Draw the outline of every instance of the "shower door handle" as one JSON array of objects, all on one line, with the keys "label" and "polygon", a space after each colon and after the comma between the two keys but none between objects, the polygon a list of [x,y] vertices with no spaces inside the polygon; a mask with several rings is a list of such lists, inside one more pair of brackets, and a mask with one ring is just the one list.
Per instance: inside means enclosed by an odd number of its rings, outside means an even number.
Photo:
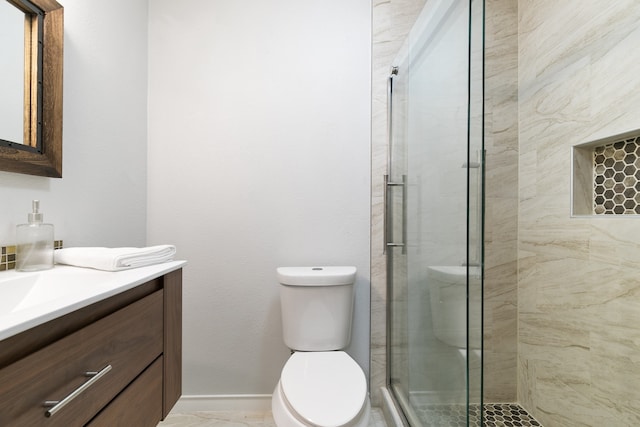
[{"label": "shower door handle", "polygon": [[[383,253],[386,253],[386,249],[389,247],[402,247],[402,254],[406,254],[407,230],[407,175],[402,175],[402,182],[398,182],[390,181],[388,175],[384,175],[384,183],[383,210],[384,208],[383,222],[384,244]],[[402,187],[402,223],[401,228],[402,242],[391,242],[391,229],[389,226],[389,213],[390,209],[388,192],[394,187]]]},{"label": "shower door handle", "polygon": [[[387,175],[384,175],[383,204],[384,213],[383,214],[383,227],[384,241],[383,254],[386,254],[387,247],[402,247],[402,254],[406,254],[406,225],[407,211],[406,206],[407,194],[406,175],[402,175],[402,182],[394,182],[389,179],[392,172],[393,144],[393,94],[394,78],[399,72],[399,68],[393,66],[387,82],[387,112],[388,132]],[[402,242],[390,242],[391,234],[388,220],[390,207],[388,194],[392,187],[398,186],[402,186]]]}]

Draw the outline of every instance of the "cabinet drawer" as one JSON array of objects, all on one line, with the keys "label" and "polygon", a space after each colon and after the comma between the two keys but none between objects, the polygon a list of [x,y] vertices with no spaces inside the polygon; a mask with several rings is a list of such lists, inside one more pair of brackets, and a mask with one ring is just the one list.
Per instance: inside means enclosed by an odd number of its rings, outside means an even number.
[{"label": "cabinet drawer", "polygon": [[155,427],[162,420],[162,399],[163,395],[162,382],[163,361],[161,356],[120,394],[93,420],[86,427]]},{"label": "cabinet drawer", "polygon": [[[92,418],[162,353],[163,347],[163,291],[158,291],[0,370],[0,426],[82,426]],[[111,365],[110,370],[57,412],[47,418],[44,401],[61,401],[89,380],[85,373],[100,371]]]}]

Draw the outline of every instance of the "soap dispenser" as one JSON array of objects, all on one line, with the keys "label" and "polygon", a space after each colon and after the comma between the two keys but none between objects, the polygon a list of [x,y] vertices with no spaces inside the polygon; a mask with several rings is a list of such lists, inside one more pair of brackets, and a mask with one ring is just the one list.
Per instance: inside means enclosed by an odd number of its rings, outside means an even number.
[{"label": "soap dispenser", "polygon": [[36,271],[49,269],[53,267],[54,261],[54,228],[52,224],[47,224],[43,223],[43,215],[39,210],[39,200],[32,200],[32,212],[28,214],[28,223],[17,225],[16,232],[16,271]]}]

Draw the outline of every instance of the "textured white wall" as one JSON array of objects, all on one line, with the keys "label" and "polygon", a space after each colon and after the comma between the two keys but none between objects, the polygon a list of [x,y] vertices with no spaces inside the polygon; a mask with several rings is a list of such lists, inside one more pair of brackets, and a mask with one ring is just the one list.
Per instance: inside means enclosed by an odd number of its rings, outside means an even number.
[{"label": "textured white wall", "polygon": [[64,240],[66,246],[89,245],[144,245],[146,238],[146,151],[147,51],[147,0],[116,0],[107,2],[94,0],[62,0],[65,12],[64,81],[64,118],[63,179],[55,179],[0,172],[0,244],[12,244],[15,240],[15,224],[26,222],[32,199],[40,199],[45,221],[55,224],[55,238]]},{"label": "textured white wall", "polygon": [[149,4],[149,156],[148,243],[167,241],[177,244],[180,257],[188,260],[184,284],[184,394],[199,395],[271,393],[289,353],[282,341],[280,309],[275,271],[277,266],[348,264],[358,266],[355,327],[350,353],[368,371],[369,353],[370,108],[370,52],[371,6],[369,0],[306,2],[283,0],[266,2],[193,0],[183,1],[155,0]]}]

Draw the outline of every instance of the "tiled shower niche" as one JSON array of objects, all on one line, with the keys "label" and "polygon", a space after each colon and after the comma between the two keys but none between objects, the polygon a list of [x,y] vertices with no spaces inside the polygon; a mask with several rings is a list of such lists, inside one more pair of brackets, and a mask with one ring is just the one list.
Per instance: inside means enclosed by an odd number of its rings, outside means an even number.
[{"label": "tiled shower niche", "polygon": [[573,147],[573,192],[572,215],[596,215],[600,216],[615,215],[640,215],[640,131],[604,139]]}]

